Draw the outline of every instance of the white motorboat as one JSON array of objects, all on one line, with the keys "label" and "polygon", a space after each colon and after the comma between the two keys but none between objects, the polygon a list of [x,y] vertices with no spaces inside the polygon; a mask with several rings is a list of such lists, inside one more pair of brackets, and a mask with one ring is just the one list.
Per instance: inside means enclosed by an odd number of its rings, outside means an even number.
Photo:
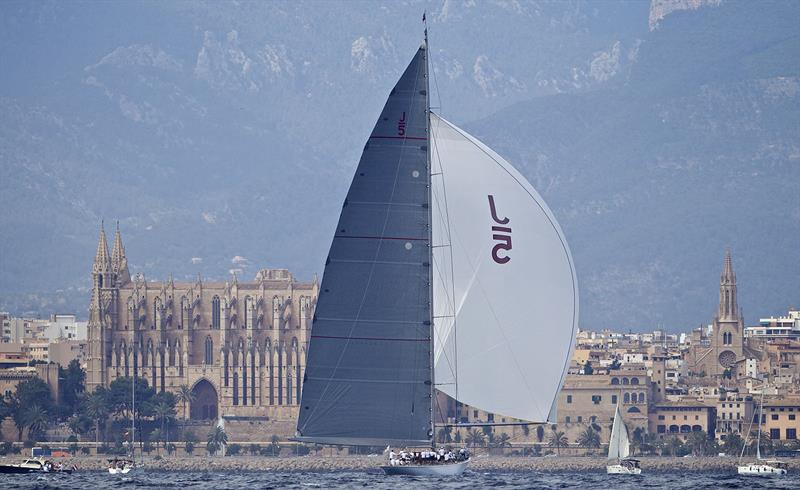
[{"label": "white motorboat", "polygon": [[607,466],[607,474],[640,475],[641,471],[640,463],[638,459],[629,458],[630,452],[630,443],[627,428],[622,417],[618,404],[616,408],[609,444],[608,455],[609,460],[617,460],[617,464],[611,464]]}]

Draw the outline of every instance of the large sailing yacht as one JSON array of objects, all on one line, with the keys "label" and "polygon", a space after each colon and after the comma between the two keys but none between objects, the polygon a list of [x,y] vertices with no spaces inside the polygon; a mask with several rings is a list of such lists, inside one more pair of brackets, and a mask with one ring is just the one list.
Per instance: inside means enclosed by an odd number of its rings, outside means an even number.
[{"label": "large sailing yacht", "polygon": [[[313,324],[295,440],[323,444],[433,448],[436,419],[457,427],[459,422],[436,416],[435,402],[437,389],[460,402],[498,415],[534,423],[554,421],[556,399],[568,364],[578,319],[578,290],[572,258],[563,233],[550,210],[531,185],[513,166],[472,136],[429,109],[429,63],[427,37],[393,89],[366,144],[344,203],[326,262]],[[387,474],[461,474],[469,461],[462,458],[422,458],[383,466]]]}]

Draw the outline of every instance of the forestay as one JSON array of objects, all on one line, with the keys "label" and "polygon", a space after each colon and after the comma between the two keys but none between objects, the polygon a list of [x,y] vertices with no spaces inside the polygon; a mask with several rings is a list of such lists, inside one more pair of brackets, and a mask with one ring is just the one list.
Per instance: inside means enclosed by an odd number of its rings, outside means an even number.
[{"label": "forestay", "polygon": [[342,209],[325,268],[314,319],[297,429],[297,440],[329,444],[386,445],[428,444],[431,433],[431,297],[430,219],[429,192],[426,51],[422,46],[392,91],[365,147]]},{"label": "forestay", "polygon": [[533,422],[553,421],[555,402],[569,361],[578,319],[578,288],[570,252],[561,230],[551,211],[526,179],[510,164],[479,141],[439,116],[431,114],[432,141],[431,146],[434,260],[435,371],[437,388],[462,402],[492,413]]}]

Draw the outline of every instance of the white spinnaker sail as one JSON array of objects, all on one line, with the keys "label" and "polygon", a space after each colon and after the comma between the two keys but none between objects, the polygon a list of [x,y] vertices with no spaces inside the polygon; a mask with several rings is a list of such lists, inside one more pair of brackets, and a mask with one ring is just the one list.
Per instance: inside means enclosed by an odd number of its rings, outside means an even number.
[{"label": "white spinnaker sail", "polygon": [[436,114],[431,114],[432,217],[434,273],[435,372],[437,388],[461,402],[492,413],[534,422],[554,421],[555,403],[569,361],[578,320],[578,289],[572,258],[562,232],[551,211],[526,179],[511,165],[485,145]]},{"label": "white spinnaker sail", "polygon": [[617,404],[609,444],[608,459],[623,459],[629,457],[629,442],[628,433],[618,405]]}]

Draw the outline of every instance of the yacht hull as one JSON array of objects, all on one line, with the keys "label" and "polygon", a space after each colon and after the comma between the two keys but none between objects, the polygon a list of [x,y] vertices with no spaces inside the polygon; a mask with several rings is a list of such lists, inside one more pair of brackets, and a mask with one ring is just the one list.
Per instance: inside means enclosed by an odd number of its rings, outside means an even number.
[{"label": "yacht hull", "polygon": [[757,476],[765,476],[769,477],[774,476],[781,476],[787,474],[787,470],[783,468],[779,468],[766,464],[751,464],[738,467],[738,475]]},{"label": "yacht hull", "polygon": [[386,475],[432,476],[457,476],[462,474],[468,465],[469,460],[450,464],[409,465],[387,466],[381,466]]},{"label": "yacht hull", "polygon": [[641,474],[641,468],[635,467],[637,468],[630,468],[620,465],[608,465],[607,468],[607,474],[635,475]]}]

